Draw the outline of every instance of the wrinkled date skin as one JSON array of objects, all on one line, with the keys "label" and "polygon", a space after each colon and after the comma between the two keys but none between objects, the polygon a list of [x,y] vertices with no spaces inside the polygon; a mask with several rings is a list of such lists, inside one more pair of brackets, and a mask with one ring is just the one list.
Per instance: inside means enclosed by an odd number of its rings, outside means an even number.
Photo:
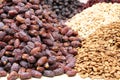
[{"label": "wrinkled date skin", "polygon": [[[39,78],[43,75],[48,77],[52,77],[66,73],[70,76],[74,76],[76,74],[73,68],[75,65],[75,61],[74,57],[77,53],[76,47],[81,47],[81,40],[78,36],[77,32],[73,31],[73,30],[62,23],[58,21],[56,13],[54,13],[49,5],[46,5],[45,1],[37,0],[5,0],[2,5],[0,4],[0,55],[0,76],[2,77],[6,76],[7,72],[9,73],[8,77],[6,78],[9,80],[15,80],[18,78],[25,79],[29,79],[32,77]],[[74,72],[73,74],[71,73]]]}]

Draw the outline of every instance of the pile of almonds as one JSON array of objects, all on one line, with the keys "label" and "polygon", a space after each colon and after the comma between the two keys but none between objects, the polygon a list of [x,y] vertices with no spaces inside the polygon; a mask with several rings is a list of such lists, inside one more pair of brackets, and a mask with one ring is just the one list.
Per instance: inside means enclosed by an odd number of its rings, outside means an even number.
[{"label": "pile of almonds", "polygon": [[22,79],[28,79],[32,77],[39,78],[43,75],[46,76],[51,77],[59,75],[66,73],[69,76],[73,76],[77,73],[76,72],[73,68],[75,65],[76,58],[74,57],[77,53],[76,47],[81,47],[81,40],[78,38],[77,33],[62,23],[59,23],[56,17],[57,17],[55,13],[51,10],[49,5],[45,5],[45,2],[40,0],[6,0],[1,4],[0,5],[0,77],[6,76],[8,72],[9,74],[7,78],[9,80],[16,80],[18,77]]},{"label": "pile of almonds", "polygon": [[80,75],[80,76],[84,78],[89,77],[94,79],[98,79],[113,80],[119,80],[120,78],[120,22],[114,22],[106,26],[101,27],[100,29],[96,30],[96,32],[90,35],[87,39],[83,41],[82,45],[84,45],[80,48],[78,48],[78,55],[76,57],[77,61],[76,62],[76,69]]}]

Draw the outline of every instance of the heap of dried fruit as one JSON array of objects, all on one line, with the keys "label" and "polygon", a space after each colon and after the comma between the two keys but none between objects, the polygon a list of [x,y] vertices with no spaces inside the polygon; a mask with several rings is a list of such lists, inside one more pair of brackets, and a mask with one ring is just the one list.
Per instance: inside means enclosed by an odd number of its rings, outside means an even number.
[{"label": "heap of dried fruit", "polygon": [[101,27],[100,29],[96,30],[96,32],[91,35],[84,41],[83,40],[83,45],[82,47],[78,49],[79,53],[76,57],[77,58],[76,65],[76,69],[79,73],[81,77],[85,78],[86,77],[90,77],[95,79],[96,78],[101,78],[99,79],[104,78],[106,80],[119,80],[120,78],[120,22],[114,22],[116,23],[112,23],[106,26]]},{"label": "heap of dried fruit", "polygon": [[76,47],[81,47],[81,40],[78,38],[77,33],[63,24],[59,23],[56,18],[57,17],[54,12],[50,11],[50,6],[45,5],[44,1],[36,0],[7,0],[2,3],[4,4],[0,4],[0,77],[6,76],[8,71],[10,73],[8,77],[8,80],[14,80],[18,78],[18,77],[22,79],[28,79],[32,77],[40,78],[42,75],[46,76],[51,77],[63,74],[64,73],[68,74],[68,76],[74,76],[76,73],[76,71],[72,69],[75,65],[75,61],[76,61],[74,57],[77,53]]},{"label": "heap of dried fruit", "polygon": [[54,12],[55,10],[56,15],[57,13],[57,18],[60,20],[68,20],[66,19],[70,18],[76,14],[80,12],[81,12],[81,11],[83,7],[83,3],[81,3],[77,0],[45,0],[47,4],[49,4],[51,7]]}]

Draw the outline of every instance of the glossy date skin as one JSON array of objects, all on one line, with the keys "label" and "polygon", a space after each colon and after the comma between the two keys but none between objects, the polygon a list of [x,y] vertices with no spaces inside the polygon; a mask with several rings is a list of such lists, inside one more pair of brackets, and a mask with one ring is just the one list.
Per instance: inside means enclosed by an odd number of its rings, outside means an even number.
[{"label": "glossy date skin", "polygon": [[[73,75],[77,74],[74,72],[73,68],[75,65],[75,59],[74,57],[77,53],[76,47],[81,47],[81,40],[78,36],[77,32],[73,31],[73,30],[57,20],[57,16],[52,10],[49,5],[46,5],[45,1],[35,0],[5,0],[2,5],[0,5],[0,56],[0,67],[4,69],[0,71],[0,75],[1,77],[6,76],[7,73],[9,73],[8,80],[14,80],[18,78],[18,77],[22,79],[30,79],[31,77],[40,78],[41,78],[42,75],[46,76],[51,77],[63,74],[65,73],[69,75]],[[72,62],[69,61],[71,60]],[[74,74],[69,74],[72,73]]]}]

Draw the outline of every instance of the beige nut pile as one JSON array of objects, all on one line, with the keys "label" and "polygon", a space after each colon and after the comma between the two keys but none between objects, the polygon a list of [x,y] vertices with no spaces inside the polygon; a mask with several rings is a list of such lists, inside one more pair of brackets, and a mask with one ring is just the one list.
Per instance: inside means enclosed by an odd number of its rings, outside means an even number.
[{"label": "beige nut pile", "polygon": [[120,4],[116,3],[112,4],[113,3],[98,3],[84,10],[80,13],[76,15],[72,18],[66,22],[66,24],[76,31],[78,31],[79,36],[84,38],[85,39],[82,44],[83,45],[82,48],[78,48],[78,54],[76,57],[76,65],[75,69],[77,70],[81,77],[85,78],[88,77],[99,80],[103,79],[108,80],[120,80]]},{"label": "beige nut pile", "polygon": [[77,31],[78,31],[79,35],[84,38],[86,38],[91,34],[97,29],[104,25],[107,25],[113,22],[120,21],[120,4],[116,3],[112,4],[113,3],[100,3],[93,5],[94,6],[88,8],[84,10],[80,13],[76,15],[72,18],[66,22],[66,25],[70,26],[73,29]]},{"label": "beige nut pile", "polygon": [[77,61],[76,63],[76,67],[75,69],[79,72],[80,76],[86,78],[84,77],[89,77],[94,79],[97,78],[108,80],[119,80],[120,78],[120,22],[114,22],[116,23],[112,23],[106,26],[104,26],[95,31],[95,33],[91,34],[87,39],[83,41],[83,45],[82,48],[78,48],[78,52],[79,52],[77,56],[76,57]]}]

